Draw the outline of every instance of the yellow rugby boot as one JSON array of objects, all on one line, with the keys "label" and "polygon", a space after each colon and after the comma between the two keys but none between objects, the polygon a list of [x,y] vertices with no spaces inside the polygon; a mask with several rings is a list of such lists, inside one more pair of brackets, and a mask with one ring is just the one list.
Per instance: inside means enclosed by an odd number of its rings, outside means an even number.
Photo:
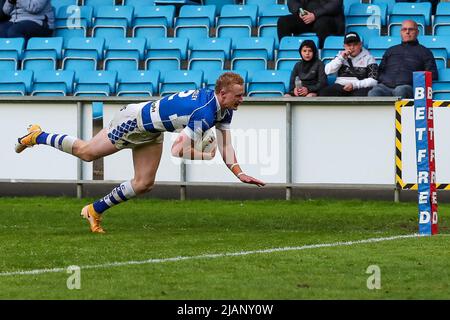
[{"label": "yellow rugby boot", "polygon": [[19,153],[26,149],[26,148],[34,146],[36,144],[36,140],[38,136],[42,133],[42,130],[39,125],[35,124],[34,125],[30,125],[27,129],[28,133],[24,136],[20,138],[18,138],[18,141],[15,146],[15,150],[18,154]]},{"label": "yellow rugby boot", "polygon": [[83,208],[81,212],[81,216],[89,221],[90,225],[90,228],[91,232],[96,233],[105,233],[105,231],[100,225],[102,218],[101,214],[97,213],[94,208],[92,203]]}]

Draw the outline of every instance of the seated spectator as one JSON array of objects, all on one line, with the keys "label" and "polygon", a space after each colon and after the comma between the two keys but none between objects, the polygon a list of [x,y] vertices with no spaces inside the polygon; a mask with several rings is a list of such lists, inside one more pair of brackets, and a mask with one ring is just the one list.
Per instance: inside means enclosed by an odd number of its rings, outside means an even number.
[{"label": "seated spectator", "polygon": [[377,79],[378,66],[375,59],[366,49],[362,47],[362,43],[359,35],[355,32],[348,32],[344,38],[344,51],[339,52],[337,56],[329,63],[325,67],[325,72],[327,75],[337,73],[337,77],[334,84],[325,88],[320,91],[320,96],[367,96],[368,91],[377,84]]},{"label": "seated spectator", "polygon": [[[306,40],[301,43],[299,50],[302,60],[297,63],[291,72],[289,94],[285,96],[291,96],[312,97],[317,96],[318,91],[327,84],[327,78],[324,69],[323,62],[318,57],[318,50],[313,40]],[[301,86],[297,89],[295,81],[296,77],[301,81]]]},{"label": "seated spectator", "polygon": [[341,35],[344,33],[345,23],[343,9],[343,0],[288,0],[287,5],[288,3],[289,11],[293,14],[280,17],[278,20],[277,27],[278,37],[280,40],[285,36],[297,35],[302,33],[313,32],[317,34],[319,38],[319,47],[322,48],[324,41],[327,36],[332,34]]},{"label": "seated spectator", "polygon": [[7,38],[22,37],[27,40],[32,37],[45,37],[52,36],[54,27],[54,13],[50,0],[6,0],[3,6],[3,13],[9,15],[10,17],[9,21],[0,23],[0,38]]},{"label": "seated spectator", "polygon": [[431,71],[433,80],[438,80],[438,72],[434,57],[431,51],[427,48],[419,44],[417,37],[419,33],[417,23],[411,20],[407,20],[402,23],[401,33],[402,43],[389,48],[384,54],[379,67],[378,85],[368,92],[368,96],[398,96],[405,99],[413,98],[413,72],[418,71]]},{"label": "seated spectator", "polygon": [[10,19],[10,16],[4,13],[2,9],[6,0],[0,0],[0,22],[7,21]]}]

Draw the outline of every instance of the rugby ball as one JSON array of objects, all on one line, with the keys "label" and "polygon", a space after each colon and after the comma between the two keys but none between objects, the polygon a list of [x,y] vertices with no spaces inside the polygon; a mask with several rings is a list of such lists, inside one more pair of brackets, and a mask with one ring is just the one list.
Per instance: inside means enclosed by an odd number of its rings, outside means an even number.
[{"label": "rugby ball", "polygon": [[215,143],[216,138],[215,135],[214,130],[215,129],[211,128],[209,129],[203,133],[202,138],[195,142],[195,148],[200,151],[205,152],[212,152],[216,146],[216,141]]}]

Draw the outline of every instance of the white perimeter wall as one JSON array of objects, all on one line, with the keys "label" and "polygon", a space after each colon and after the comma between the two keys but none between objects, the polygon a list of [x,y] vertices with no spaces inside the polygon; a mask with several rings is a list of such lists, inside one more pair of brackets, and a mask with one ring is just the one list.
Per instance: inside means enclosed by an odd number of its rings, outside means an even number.
[{"label": "white perimeter wall", "polygon": [[[347,102],[316,99],[306,103],[302,100],[284,99],[247,99],[235,114],[232,124],[233,143],[241,166],[247,173],[270,183],[287,183],[286,134],[286,103],[290,102],[292,106],[292,183],[305,184],[395,184],[395,112],[393,99],[367,102]],[[19,179],[38,179],[77,180],[77,159],[47,146],[38,146],[17,155],[14,151],[14,144],[18,136],[23,135],[28,124],[37,123],[47,132],[77,135],[77,103],[72,97],[49,102],[44,100],[37,101],[32,99],[8,101],[3,98],[0,102],[0,121],[2,132],[0,142],[0,180]],[[450,125],[450,108],[438,108],[435,113],[437,173],[438,183],[450,183],[450,138]],[[187,161],[186,176],[188,182],[208,182],[212,183],[237,182],[218,156],[212,161]],[[405,183],[414,183],[416,169],[414,159],[415,150],[413,108],[407,106],[403,111],[403,178]],[[105,180],[126,180],[134,176],[130,149],[105,158]],[[177,182],[181,180],[180,160],[170,156],[170,146],[175,134],[166,133],[163,154],[157,177],[157,182]],[[82,131],[84,139],[92,137],[92,114],[90,101],[84,100],[82,110]],[[129,102],[107,100],[104,105],[104,127],[108,124],[116,111]],[[92,180],[92,163],[84,163],[82,180]]]}]

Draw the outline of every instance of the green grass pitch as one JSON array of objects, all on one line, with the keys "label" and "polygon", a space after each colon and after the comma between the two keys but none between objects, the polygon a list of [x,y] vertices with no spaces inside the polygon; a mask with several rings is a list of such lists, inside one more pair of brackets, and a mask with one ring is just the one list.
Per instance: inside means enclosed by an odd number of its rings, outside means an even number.
[{"label": "green grass pitch", "polygon": [[[0,299],[263,299],[450,299],[450,239],[449,235],[450,205],[444,204],[439,205],[440,234],[432,237],[410,237],[378,242],[348,243],[352,241],[412,234],[417,232],[417,203],[322,200],[300,201],[178,201],[135,199],[108,210],[104,219],[105,235],[91,234],[86,221],[79,217],[80,208],[93,199],[51,198],[0,198]],[[80,289],[68,289],[67,283],[72,274],[67,272],[67,267],[72,265],[80,266]],[[371,273],[366,273],[368,266],[379,266],[380,289],[368,289],[367,284]],[[297,247],[304,249],[287,249],[262,252],[257,250]],[[35,274],[18,274],[17,271],[33,271]],[[334,244],[330,246],[311,246],[323,244]]]}]

